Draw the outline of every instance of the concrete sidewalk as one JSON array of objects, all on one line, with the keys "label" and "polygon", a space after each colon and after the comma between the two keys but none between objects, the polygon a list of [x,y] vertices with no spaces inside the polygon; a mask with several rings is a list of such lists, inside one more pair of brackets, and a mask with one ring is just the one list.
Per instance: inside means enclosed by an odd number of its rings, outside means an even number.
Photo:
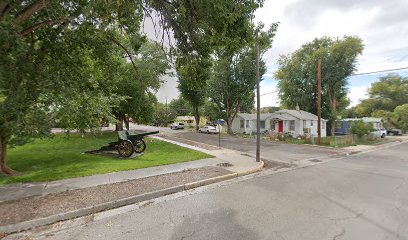
[{"label": "concrete sidewalk", "polygon": [[168,165],[127,171],[109,173],[77,178],[68,179],[49,182],[45,182],[24,184],[11,184],[4,186],[0,186],[0,202],[19,199],[26,197],[43,195],[97,186],[101,185],[127,181],[166,174],[178,172],[188,169],[200,168],[210,166],[218,166],[234,173],[241,175],[260,170],[263,166],[263,162],[256,162],[254,158],[243,154],[237,151],[226,149],[212,150],[208,150],[193,146],[165,139],[156,136],[155,138],[185,147],[213,155],[215,158],[206,159]]}]

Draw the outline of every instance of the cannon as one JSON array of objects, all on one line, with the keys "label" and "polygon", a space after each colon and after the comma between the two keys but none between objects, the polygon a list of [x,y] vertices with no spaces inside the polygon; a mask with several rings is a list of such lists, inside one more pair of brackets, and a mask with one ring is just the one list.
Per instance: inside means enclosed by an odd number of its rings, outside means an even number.
[{"label": "cannon", "polygon": [[130,157],[133,153],[142,153],[144,152],[146,148],[146,142],[142,139],[146,136],[159,133],[159,131],[151,132],[146,132],[134,134],[135,133],[132,134],[128,131],[118,131],[118,141],[109,143],[109,145],[101,147],[102,148],[98,151],[115,151],[117,150],[120,156],[126,158]]}]

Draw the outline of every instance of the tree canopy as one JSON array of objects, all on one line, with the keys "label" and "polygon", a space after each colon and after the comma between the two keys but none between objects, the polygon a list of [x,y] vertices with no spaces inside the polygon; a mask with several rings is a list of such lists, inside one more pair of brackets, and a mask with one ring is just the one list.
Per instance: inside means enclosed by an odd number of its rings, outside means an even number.
[{"label": "tree canopy", "polygon": [[334,122],[338,114],[350,104],[347,98],[348,82],[347,78],[355,71],[357,58],[363,52],[363,46],[361,38],[350,36],[335,39],[327,37],[316,39],[309,43],[307,43],[293,53],[286,56],[281,56],[277,63],[281,66],[275,75],[279,81],[278,86],[281,103],[284,107],[294,109],[297,104],[302,109],[312,113],[317,114],[317,86],[317,62],[319,58],[322,63],[322,68],[321,72],[322,78],[322,117],[330,120],[332,124],[331,131],[334,132]]},{"label": "tree canopy", "polygon": [[256,74],[256,56],[257,58],[256,45],[260,50],[260,79],[266,71],[266,65],[261,56],[271,47],[272,43],[278,24],[276,23],[271,25],[267,31],[262,31],[264,25],[260,23],[257,27],[253,26],[252,40],[244,45],[236,45],[236,49],[232,52],[231,48],[227,51],[220,50],[217,54],[215,64],[212,70],[212,74],[207,89],[208,94],[210,101],[216,104],[221,112],[225,112],[225,118],[227,125],[227,129],[228,133],[232,133],[232,122],[238,112],[243,111],[250,112],[253,107],[255,94],[254,91],[257,83]]},{"label": "tree canopy", "polygon": [[[228,39],[240,42],[242,37],[246,39],[244,33],[255,9],[262,4],[263,0],[255,1],[247,0],[238,2],[231,0],[204,1],[198,0],[187,0],[105,1],[101,3],[97,1],[64,1],[34,0],[22,1],[10,0],[0,2],[0,155],[1,171],[8,174],[13,173],[7,166],[6,152],[7,146],[13,143],[21,144],[34,137],[47,135],[54,119],[59,119],[59,123],[65,127],[83,130],[98,126],[102,120],[114,121],[126,106],[121,105],[133,106],[152,100],[152,95],[145,90],[157,88],[157,76],[164,67],[161,62],[158,69],[154,69],[154,59],[139,61],[134,54],[138,54],[144,40],[140,33],[140,27],[144,17],[154,15],[160,19],[160,25],[167,33],[172,32],[178,51],[185,53],[195,53],[206,58],[219,42]],[[125,89],[120,88],[127,84],[111,84],[122,79],[142,80],[137,87],[133,82],[128,85],[132,95],[124,94]],[[128,108],[126,112],[136,118],[140,117],[136,112],[144,114],[151,111],[144,105],[136,110]],[[238,31],[229,36],[224,28],[233,24]],[[147,61],[150,69],[143,70]],[[156,74],[150,74],[153,70]]]},{"label": "tree canopy", "polygon": [[397,74],[389,74],[382,77],[376,82],[372,84],[368,91],[369,97],[356,106],[354,109],[355,114],[360,117],[372,116],[382,118],[386,121],[389,126],[395,126],[407,130],[406,125],[406,118],[401,110],[406,109],[406,104],[408,104],[408,77],[403,77]]}]

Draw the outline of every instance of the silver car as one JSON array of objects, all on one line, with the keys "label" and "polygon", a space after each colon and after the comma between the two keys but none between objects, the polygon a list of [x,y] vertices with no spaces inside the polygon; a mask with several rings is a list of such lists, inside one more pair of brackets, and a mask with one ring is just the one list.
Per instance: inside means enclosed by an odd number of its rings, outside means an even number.
[{"label": "silver car", "polygon": [[202,133],[208,133],[206,134],[214,133],[214,134],[218,133],[217,129],[215,127],[207,125],[208,126],[205,126],[199,129],[199,132]]}]

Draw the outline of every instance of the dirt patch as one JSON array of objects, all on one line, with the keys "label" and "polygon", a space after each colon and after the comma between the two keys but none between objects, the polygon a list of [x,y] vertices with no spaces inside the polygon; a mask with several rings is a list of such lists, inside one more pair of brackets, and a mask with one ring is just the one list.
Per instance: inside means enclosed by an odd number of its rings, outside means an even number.
[{"label": "dirt patch", "polygon": [[184,184],[209,178],[225,175],[232,172],[218,167],[202,167],[204,168],[190,169],[185,171],[122,182],[74,190],[58,193],[54,193],[42,196],[34,196],[12,201],[0,202],[0,226],[8,225],[30,220],[54,215],[87,207],[91,207],[95,205],[146,193]]},{"label": "dirt patch", "polygon": [[261,158],[261,159],[264,163],[264,165],[263,169],[274,169],[276,170],[284,168],[290,168],[296,166],[293,164],[285,163],[269,160]]}]

